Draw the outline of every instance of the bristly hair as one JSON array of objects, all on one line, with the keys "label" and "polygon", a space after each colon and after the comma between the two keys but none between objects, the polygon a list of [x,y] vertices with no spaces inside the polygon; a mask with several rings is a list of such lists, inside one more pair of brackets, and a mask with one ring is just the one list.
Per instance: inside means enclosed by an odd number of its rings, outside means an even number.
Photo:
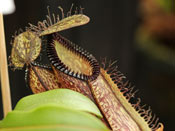
[{"label": "bristly hair", "polygon": [[[19,28],[19,29],[15,31],[14,36],[13,34],[10,42],[10,44],[13,48],[14,40],[19,34],[20,34],[24,32],[22,28]],[[8,66],[10,66],[12,70],[15,70],[16,69],[13,65],[11,61],[11,56],[9,56],[8,58],[9,64],[8,62]],[[17,69],[21,69],[23,68],[19,68]]]},{"label": "bristly hair", "polygon": [[30,30],[35,32],[39,35],[41,32],[45,30],[49,27],[57,23],[61,20],[67,17],[77,14],[83,14],[83,9],[85,9],[80,6],[79,8],[77,7],[75,7],[75,11],[73,11],[74,4],[72,4],[69,11],[66,13],[66,17],[62,7],[60,6],[57,8],[61,11],[61,15],[57,14],[59,15],[54,15],[56,14],[52,13],[52,16],[50,12],[49,6],[47,7],[48,13],[48,15],[46,15],[46,19],[42,21],[40,21],[36,24],[38,25],[36,26],[30,23],[29,24],[30,27],[26,27],[26,30]]},{"label": "bristly hair", "polygon": [[153,115],[151,108],[145,104],[141,104],[141,100],[140,98],[136,98],[135,96],[138,91],[138,89],[137,91],[133,85],[127,80],[126,81],[126,77],[118,70],[118,66],[116,64],[117,61],[113,61],[113,63],[110,59],[108,63],[108,61],[107,58],[101,58],[101,65],[100,65],[110,76],[113,81],[117,86],[123,94],[123,95],[137,112],[141,115],[140,116],[144,118],[144,119],[148,124],[150,128],[154,131],[160,127],[161,125],[162,124],[157,121],[159,121],[159,117],[158,119],[154,113]]},{"label": "bristly hair", "polygon": [[[19,29],[15,31],[14,35],[12,35],[12,37],[10,41],[10,44],[12,47],[13,48],[14,41],[16,37],[20,34],[24,32],[25,31],[21,28],[19,28]],[[19,68],[14,66],[11,59],[12,59],[11,56],[12,55],[8,56],[8,66],[9,66],[11,70],[15,71],[16,69],[21,70],[24,68]],[[15,46],[14,48],[16,48]]]},{"label": "bristly hair", "polygon": [[[50,15],[49,7],[47,7],[48,11],[48,15],[46,15],[46,20],[43,20],[43,22],[39,21],[37,26],[33,25],[34,24],[30,24],[28,25],[30,26],[25,28],[27,29],[23,30],[21,28],[15,32],[16,33],[12,36],[11,45],[13,46],[15,38],[16,38],[21,34],[26,32],[30,32],[34,35],[39,39],[40,33],[46,30],[51,26],[65,18],[65,16],[62,8],[59,6],[58,8],[60,9],[62,14],[61,15],[61,19],[59,15],[55,16],[55,14]],[[78,14],[83,14],[83,8],[81,8],[81,5],[79,9],[76,7],[74,13],[73,13],[72,9],[73,11],[73,3],[69,11],[67,12],[66,17],[73,16],[71,15]],[[13,57],[9,56],[9,66],[10,66],[12,70],[21,69],[23,69],[23,67],[15,67],[13,63],[12,62],[12,58]],[[21,60],[21,63],[26,63],[22,61],[24,60]],[[15,53],[18,53],[17,50]],[[19,58],[18,60],[20,61],[20,57]],[[14,49],[16,48],[15,46]],[[18,54],[19,57],[20,55]],[[43,43],[43,40],[42,41]]]}]

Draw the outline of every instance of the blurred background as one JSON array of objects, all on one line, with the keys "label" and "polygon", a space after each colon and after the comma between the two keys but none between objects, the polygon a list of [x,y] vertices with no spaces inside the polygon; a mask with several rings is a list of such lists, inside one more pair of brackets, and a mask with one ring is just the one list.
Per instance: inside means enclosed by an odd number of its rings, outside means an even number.
[{"label": "blurred background", "polygon": [[[63,8],[65,13],[70,9],[72,2],[76,6],[85,8],[83,13],[90,17],[91,21],[86,25],[74,28],[61,32],[66,38],[79,45],[94,55],[99,61],[101,57],[106,57],[109,59],[118,61],[119,70],[134,84],[139,91],[138,95],[142,100],[142,102],[151,106],[154,113],[158,116],[165,127],[165,131],[173,131],[173,127],[175,115],[175,39],[175,0],[108,0],[110,1],[104,0],[60,0],[31,0],[29,1],[15,0],[16,10],[14,14],[4,16],[6,37],[8,57],[11,52],[11,47],[10,43],[12,35],[20,28],[24,29],[30,23],[36,25],[38,21],[41,21],[45,19],[47,14],[47,6],[50,6],[50,12],[57,14],[62,12],[56,7],[60,6]],[[9,67],[9,72],[13,109],[19,99],[32,93],[30,89],[26,85],[24,78],[25,72],[25,68],[22,70],[18,70],[12,71]],[[0,96],[0,119],[3,119],[2,103],[2,99]],[[46,57],[41,59],[47,59]]]}]

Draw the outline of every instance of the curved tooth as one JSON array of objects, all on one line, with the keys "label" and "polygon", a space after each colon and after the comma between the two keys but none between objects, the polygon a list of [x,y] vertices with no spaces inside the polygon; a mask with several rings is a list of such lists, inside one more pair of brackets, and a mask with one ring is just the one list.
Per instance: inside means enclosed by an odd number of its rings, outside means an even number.
[{"label": "curved tooth", "polygon": [[57,63],[52,64],[56,67],[60,64]]},{"label": "curved tooth", "polygon": [[77,78],[76,77],[76,73],[73,73],[73,77]]},{"label": "curved tooth", "polygon": [[77,73],[77,78],[80,79],[80,75],[81,74]]},{"label": "curved tooth", "polygon": [[56,68],[59,70],[62,68],[61,64],[60,66],[59,64]]},{"label": "curved tooth", "polygon": [[63,67],[59,70],[62,72],[64,72],[65,68]]},{"label": "curved tooth", "polygon": [[72,76],[73,72],[71,71],[70,70],[69,75]]},{"label": "curved tooth", "polygon": [[83,81],[84,79],[84,78],[83,74],[80,74],[80,77]]},{"label": "curved tooth", "polygon": [[68,69],[65,69],[64,72],[66,74],[68,74]]}]

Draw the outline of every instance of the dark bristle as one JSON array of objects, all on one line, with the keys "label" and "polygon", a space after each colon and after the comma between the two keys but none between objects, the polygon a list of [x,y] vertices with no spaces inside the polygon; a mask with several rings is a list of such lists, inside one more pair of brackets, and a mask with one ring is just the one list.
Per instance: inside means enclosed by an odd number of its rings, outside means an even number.
[{"label": "dark bristle", "polygon": [[[64,65],[63,61],[62,64],[62,68],[59,67],[59,69],[57,65],[57,69],[62,72],[70,76],[72,76],[79,79],[86,81],[88,81],[86,80],[92,81],[98,77],[100,70],[99,72],[100,68],[100,67],[96,59],[91,55],[92,54],[88,55],[89,53],[80,47],[74,44],[68,40],[62,37],[61,35],[57,34],[53,34],[53,41],[59,41],[59,43],[63,45],[66,48],[80,57],[84,58],[84,60],[88,61],[90,65],[92,68],[92,75],[89,76],[84,74],[80,74],[77,72],[72,71],[74,72],[69,71],[71,72],[69,72],[65,71],[66,65]],[[55,66],[54,64],[58,63],[59,66],[60,66],[61,61],[58,57],[56,51],[56,50],[54,47],[53,49],[54,45],[53,43],[49,43],[48,46],[47,51],[48,57],[52,64]],[[67,67],[70,69],[71,69],[71,67]]]}]

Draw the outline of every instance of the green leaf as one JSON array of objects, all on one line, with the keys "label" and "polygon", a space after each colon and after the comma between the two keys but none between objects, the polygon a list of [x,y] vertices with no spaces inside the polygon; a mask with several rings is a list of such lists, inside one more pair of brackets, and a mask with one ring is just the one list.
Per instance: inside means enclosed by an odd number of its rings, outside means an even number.
[{"label": "green leaf", "polygon": [[90,99],[83,95],[77,92],[67,89],[57,89],[53,90],[41,93],[28,96],[25,97],[20,100],[17,104],[14,110],[18,110],[27,111],[35,108],[42,105],[47,104],[54,104],[60,106],[69,108],[77,110],[84,111],[95,114],[97,116],[102,118],[102,116],[98,108],[97,107]]},{"label": "green leaf", "polygon": [[80,111],[69,109],[71,108],[60,107],[57,105],[46,105],[48,104],[41,106],[32,110],[26,111],[22,111],[16,110],[9,113],[7,115],[0,123],[0,130],[4,130],[23,131],[31,131],[42,130],[46,131],[57,130],[63,131],[78,130],[84,131],[91,130],[102,130],[100,131],[108,130],[107,128],[99,119],[92,115],[88,113]]},{"label": "green leaf", "polygon": [[[33,126],[25,127],[9,128],[1,128],[1,131],[101,131],[98,129],[86,127],[76,126],[62,125],[58,125],[52,126],[54,125],[48,126],[44,126],[44,125],[42,126]],[[103,131],[109,131],[107,130],[100,130]]]}]

